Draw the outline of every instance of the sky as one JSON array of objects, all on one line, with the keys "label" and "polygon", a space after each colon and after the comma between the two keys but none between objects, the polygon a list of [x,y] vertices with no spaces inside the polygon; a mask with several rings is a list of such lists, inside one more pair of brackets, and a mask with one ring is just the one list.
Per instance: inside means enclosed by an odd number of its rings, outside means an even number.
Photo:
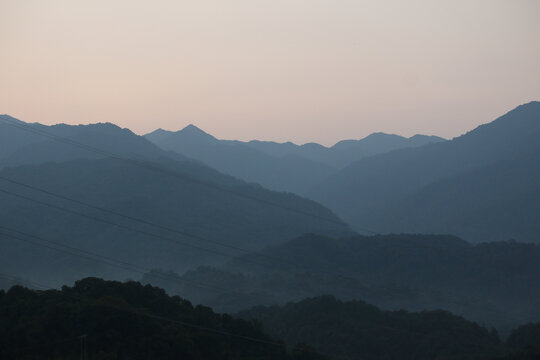
[{"label": "sky", "polygon": [[0,0],[0,111],[28,122],[82,124],[100,122],[112,122],[140,134],[159,128],[178,130],[191,123],[220,138],[245,140],[256,139],[303,143],[313,141],[330,145],[342,139],[357,139],[378,131],[409,136],[417,133],[430,134],[451,138],[492,120],[519,105],[540,98],[540,0],[387,0],[156,0],[150,1],[128,0]]}]

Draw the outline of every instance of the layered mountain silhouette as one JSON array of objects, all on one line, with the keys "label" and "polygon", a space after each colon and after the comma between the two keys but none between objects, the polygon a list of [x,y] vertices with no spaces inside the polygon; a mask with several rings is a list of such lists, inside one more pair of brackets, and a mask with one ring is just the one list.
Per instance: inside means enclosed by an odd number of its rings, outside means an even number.
[{"label": "layered mountain silhouette", "polygon": [[314,161],[323,163],[338,168],[342,168],[360,159],[398,149],[405,148],[422,146],[431,143],[443,142],[445,139],[436,136],[416,135],[408,138],[392,134],[378,133],[374,133],[360,140],[343,140],[330,147],[325,147],[316,143],[309,143],[302,145],[297,145],[290,142],[286,143],[281,143],[260,141],[254,140],[244,144],[274,156],[296,155]]},{"label": "layered mountain silhouette", "polygon": [[[395,353],[415,358],[448,358],[495,354],[499,344],[496,334],[453,315],[435,310],[442,309],[498,329],[505,336],[520,324],[539,320],[540,276],[540,211],[540,102],[532,102],[516,108],[500,118],[452,140],[419,135],[409,138],[377,133],[360,140],[346,140],[328,148],[315,143],[305,144],[220,140],[192,125],[176,133],[158,130],[143,137],[109,123],[82,126],[29,124],[3,114],[0,118],[0,269],[12,277],[0,280],[0,289],[30,280],[59,286],[90,275],[116,279],[137,278],[221,311],[236,312],[257,305],[271,306],[318,296],[300,303],[241,312],[241,316],[262,321],[272,335],[278,334],[291,344],[302,341],[343,358],[354,358],[360,354],[374,358],[395,358]],[[159,293],[159,303],[144,303],[144,311],[155,315],[158,305],[180,300],[165,296],[159,289],[87,279],[61,292],[34,292],[18,287],[6,293],[0,291],[0,306],[19,298],[35,312],[49,297],[56,300],[84,285],[78,295],[108,319],[100,304],[129,302],[124,291],[147,298]],[[514,332],[511,348],[519,352],[537,337],[537,325]],[[362,236],[354,234],[342,218],[357,228],[367,228],[391,235]],[[324,343],[320,330],[333,324],[345,324],[333,327]],[[163,328],[164,340],[179,334]],[[58,315],[68,308],[64,304],[50,312]],[[225,326],[232,321],[228,316],[215,324]],[[365,348],[383,339],[384,346]],[[194,313],[211,313],[200,306]],[[85,291],[98,291],[98,300]],[[429,312],[411,314],[400,310]],[[302,322],[303,315],[315,321]]]},{"label": "layered mountain silhouette", "polygon": [[334,174],[309,193],[310,197],[330,207],[348,222],[384,232],[452,233],[474,242],[513,239],[539,242],[540,186],[540,102],[531,102],[515,109],[494,121],[450,141],[426,145],[421,147],[397,150],[363,159]]},{"label": "layered mountain silhouette", "polygon": [[98,360],[115,359],[175,359],[198,360],[238,359],[321,360],[325,358],[311,350],[299,347],[287,349],[284,343],[265,334],[257,324],[233,318],[229,315],[214,313],[210,308],[192,305],[188,300],[169,296],[161,289],[130,282],[125,283],[106,281],[95,278],[87,278],[76,282],[74,286],[65,286],[60,290],[33,291],[17,285],[6,292],[0,290],[0,331],[3,335],[0,339],[0,353],[3,360],[28,359],[62,359],[89,358]]},{"label": "layered mountain silhouette", "polygon": [[[196,161],[187,160],[184,156],[162,150],[143,138],[109,123],[82,126],[26,124],[9,118],[9,124],[0,121],[2,139],[18,140],[3,142],[0,187],[2,225],[25,233],[10,233],[2,238],[1,261],[5,269],[24,278],[37,278],[59,284],[69,282],[86,275],[97,275],[117,278],[134,277],[133,272],[43,247],[47,240],[121,260],[145,268],[165,266],[180,271],[202,264],[218,264],[239,253],[240,249],[255,250],[307,232],[326,233],[348,233],[347,226],[329,210],[310,200],[291,194],[277,193],[223,174]],[[28,185],[46,191],[41,192],[23,185]],[[62,199],[44,192],[60,195]]]},{"label": "layered mountain silhouette", "polygon": [[238,142],[227,142],[221,141],[190,124],[182,130],[174,133],[158,130],[144,137],[166,150],[170,150],[191,158],[196,159],[224,173],[237,177],[246,181],[260,184],[272,190],[285,191],[301,194],[309,187],[314,185],[334,172],[334,168],[322,163],[318,163],[292,155],[287,155],[277,158]]},{"label": "layered mountain silhouette", "polygon": [[540,280],[540,245],[511,242],[496,242],[473,245],[455,237],[438,235],[397,235],[359,236],[340,238],[306,235],[261,251],[238,257],[219,267],[202,267],[183,274],[179,279],[204,283],[225,285],[236,293],[244,293],[244,297],[225,296],[212,290],[201,290],[188,285],[167,284],[154,277],[144,277],[145,281],[165,287],[173,293],[184,295],[195,301],[207,304],[221,311],[233,312],[256,305],[282,304],[324,294],[332,294],[342,299],[362,299],[384,309],[407,309],[411,311],[444,309],[478,322],[494,326],[504,333],[527,321],[540,321],[537,300],[540,295],[540,289],[536,285]]},{"label": "layered mountain silhouette", "polygon": [[391,359],[415,360],[448,359],[481,359],[502,354],[502,345],[496,333],[462,318],[443,311],[435,311],[416,313],[409,313],[405,311],[383,311],[362,301],[354,301],[342,302],[330,296],[313,297],[296,303],[290,303],[282,307],[257,307],[239,314],[241,318],[262,323],[266,331],[273,335],[284,339],[292,344],[304,343],[335,359],[364,359],[368,360]]},{"label": "layered mountain silhouette", "polygon": [[169,296],[162,289],[130,281],[124,283],[89,277],[78,281],[72,286],[63,286],[61,290],[51,289],[32,290],[22,286],[14,286],[6,291],[0,291],[0,353],[5,360],[28,358],[55,358],[130,359],[150,358],[169,359],[281,359],[285,360],[364,359],[536,359],[539,352],[540,323],[524,325],[513,331],[505,342],[501,341],[496,331],[444,311],[384,311],[363,301],[341,301],[329,295],[310,298],[283,306],[257,307],[232,315],[220,314],[205,306],[194,306],[189,300],[176,296]]},{"label": "layered mountain silhouette", "polygon": [[[145,159],[156,159],[162,157],[170,157],[178,159],[184,158],[177,154],[167,153],[143,138],[134,134],[128,129],[123,129],[111,123],[105,123],[77,126],[61,124],[48,126],[37,123],[25,123],[6,115],[0,115],[0,167],[36,164],[47,162],[61,162],[80,158],[95,159],[117,155],[125,157],[135,157]],[[84,146],[74,146],[75,143]]]},{"label": "layered mountain silhouette", "polygon": [[303,194],[308,189],[316,185],[340,168],[356,160],[375,154],[389,151],[397,148],[421,146],[427,143],[445,141],[441,138],[417,135],[408,139],[400,136],[378,133],[361,140],[349,140],[340,142],[330,148],[314,143],[306,144],[301,146],[290,143],[281,143],[257,141],[246,142],[225,140],[220,140],[192,125],[177,132],[171,132],[160,129],[144,136],[149,140],[163,149],[174,151],[191,158],[199,160],[218,170],[245,180],[258,183],[270,189]]}]

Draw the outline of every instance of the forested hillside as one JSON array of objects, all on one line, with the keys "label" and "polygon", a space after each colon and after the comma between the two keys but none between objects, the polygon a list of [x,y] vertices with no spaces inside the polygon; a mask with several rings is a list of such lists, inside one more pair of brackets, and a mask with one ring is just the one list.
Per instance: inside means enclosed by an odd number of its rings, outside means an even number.
[{"label": "forested hillside", "polygon": [[105,281],[95,278],[88,278],[76,282],[73,287],[64,286],[61,290],[29,290],[18,285],[5,292],[0,290],[0,358],[6,360],[33,359],[72,359],[79,358],[100,360],[111,359],[279,359],[323,359],[312,351],[303,351],[299,347],[288,352],[280,341],[267,335],[253,323],[214,313],[210,308],[192,305],[189,301],[178,297],[168,297],[162,289],[133,283],[124,283]]},{"label": "forested hillside", "polygon": [[337,360],[344,359],[387,360],[393,359],[410,360],[429,360],[433,359],[450,360],[482,359],[502,353],[503,348],[496,332],[482,327],[464,319],[443,311],[426,311],[418,313],[409,313],[405,311],[390,312],[381,310],[362,301],[341,302],[330,296],[321,296],[286,305],[282,307],[258,307],[237,314],[241,318],[260,321],[266,331],[291,343],[300,342],[313,346],[317,350]]},{"label": "forested hillside", "polygon": [[495,330],[486,328],[444,311],[425,311],[414,313],[403,311],[383,311],[362,301],[340,301],[331,296],[321,296],[282,306],[258,307],[237,314],[241,318],[260,321],[266,331],[275,336],[279,336],[292,344],[299,341],[307,344],[337,360],[342,359],[401,359],[405,360],[440,359],[536,360],[540,358],[540,323],[523,325],[512,331],[507,340],[501,342]]},{"label": "forested hillside", "polygon": [[259,304],[264,305],[281,304],[323,294],[332,294],[343,299],[361,299],[384,309],[407,309],[412,311],[444,309],[472,320],[496,327],[506,335],[510,330],[527,321],[540,321],[540,313],[537,300],[540,296],[540,245],[511,242],[496,242],[473,245],[452,236],[418,235],[399,235],[357,236],[337,239],[311,235],[301,237],[280,245],[268,248],[261,252],[239,257],[218,268],[205,267],[176,276],[182,280],[224,285],[246,296],[242,297],[226,296],[210,289],[203,290],[187,285],[172,284],[145,276],[145,281],[159,284],[173,293],[189,297],[194,301],[204,303],[222,311],[235,311]]},{"label": "forested hillside", "polygon": [[87,251],[129,263],[144,269],[163,267],[182,272],[195,266],[222,263],[234,256],[244,253],[241,249],[253,251],[307,232],[334,234],[348,232],[347,227],[327,209],[312,201],[290,194],[272,192],[219,173],[201,164],[187,161],[162,160],[144,163],[110,159],[80,160],[4,169],[0,173],[0,227],[2,251],[0,257],[5,270],[28,279],[45,280],[56,285],[71,282],[83,276],[96,275],[122,279],[140,276],[127,269],[72,255],[73,249],[57,251],[58,245],[45,242],[51,241],[77,249],[77,253]]}]

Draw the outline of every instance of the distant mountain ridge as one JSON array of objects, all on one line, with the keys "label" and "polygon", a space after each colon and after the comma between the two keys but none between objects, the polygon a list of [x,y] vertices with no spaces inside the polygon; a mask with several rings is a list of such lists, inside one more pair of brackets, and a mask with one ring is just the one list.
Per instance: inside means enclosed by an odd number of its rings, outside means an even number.
[{"label": "distant mountain ridge", "polygon": [[494,326],[506,333],[519,324],[540,320],[540,312],[537,305],[540,289],[536,284],[540,282],[540,245],[511,242],[496,242],[474,245],[453,236],[433,235],[396,234],[394,235],[358,236],[335,238],[312,235],[306,235],[266,248],[261,251],[236,257],[219,267],[201,267],[187,272],[178,278],[186,281],[220,285],[247,295],[243,297],[224,296],[211,290],[201,290],[188,284],[183,286],[161,282],[155,277],[143,277],[144,281],[169,289],[171,293],[185,296],[223,311],[232,312],[258,305],[284,304],[308,297],[331,294],[341,299],[361,299],[384,309],[417,311],[443,309],[476,321]]},{"label": "distant mountain ridge", "polygon": [[296,155],[310,160],[324,163],[338,168],[342,168],[354,162],[363,158],[398,149],[412,147],[417,147],[432,143],[445,141],[445,139],[436,136],[416,135],[408,138],[392,134],[381,133],[379,132],[358,140],[342,140],[330,147],[326,147],[316,143],[309,143],[302,145],[298,145],[291,143],[281,143],[259,141],[255,140],[246,143],[247,145],[268,153],[275,156],[292,155]]},{"label": "distant mountain ridge", "polygon": [[[123,129],[111,123],[101,123],[86,125],[72,125],[60,124],[48,126],[37,123],[25,123],[6,115],[0,115],[0,167],[38,164],[46,162],[60,162],[84,158],[89,159],[95,159],[111,156],[107,153],[127,157],[135,157],[143,159],[157,159],[163,157],[168,157],[178,159],[186,159],[180,155],[170,153],[161,149],[142,137],[136,135],[128,129]],[[75,146],[71,143],[78,143],[83,146]]]},{"label": "distant mountain ridge", "polygon": [[378,133],[361,140],[348,140],[340,142],[330,148],[314,143],[299,146],[290,142],[284,143],[268,142],[255,140],[247,142],[232,140],[220,140],[191,124],[179,131],[172,132],[159,129],[144,136],[149,140],[164,150],[171,150],[200,161],[223,172],[248,181],[256,182],[273,190],[293,192],[299,194],[303,194],[340,168],[356,160],[379,153],[405,147],[421,146],[427,143],[445,141],[441,138],[418,135],[408,139],[400,136]]},{"label": "distant mountain ridge", "polygon": [[340,301],[331,296],[320,296],[293,303],[289,303],[283,306],[258,307],[238,313],[239,317],[248,320],[261,322],[266,330],[272,335],[281,337],[292,344],[304,343],[336,360],[360,359],[365,360],[395,359],[406,360],[431,360],[435,359],[462,360],[484,359],[502,353],[500,341],[496,333],[460,317],[444,311],[425,311],[418,313],[411,313],[404,311],[383,311],[362,301]]},{"label": "distant mountain ridge", "polygon": [[[218,247],[215,243],[252,250],[307,232],[343,231],[350,233],[347,226],[327,209],[312,201],[293,194],[278,193],[224,174],[201,163],[174,152],[161,149],[144,138],[110,123],[74,126],[62,124],[50,126],[25,123],[7,116],[0,116],[0,175],[19,184],[0,179],[0,210],[1,224],[15,229],[107,256],[120,256],[124,260],[144,267],[167,266],[182,271],[197,265],[219,263],[226,260],[231,249]],[[0,263],[19,277],[68,282],[85,275],[132,276],[125,272],[25,244],[1,237]],[[162,228],[148,228],[147,224],[116,216],[115,212],[177,230],[175,234]],[[31,186],[95,206],[89,207],[23,186]],[[184,248],[175,249],[173,245],[148,233],[184,242]],[[205,239],[209,243],[200,245],[195,239]],[[91,218],[78,216],[69,210],[85,214]],[[93,222],[92,216],[103,220]],[[114,212],[103,213],[99,208]],[[193,235],[186,238],[183,232]]]},{"label": "distant mountain ridge", "polygon": [[[490,123],[480,126],[464,135],[445,142],[429,144],[421,147],[401,149],[360,160],[332,175],[308,193],[309,197],[327,205],[347,221],[383,232],[452,233],[473,242],[515,239],[522,241],[540,242],[537,220],[540,216],[540,173],[540,102],[532,102],[520,106]],[[485,176],[489,172],[494,176]]]},{"label": "distant mountain ridge", "polygon": [[[540,190],[540,102],[532,102],[520,106],[497,119],[451,140],[419,135],[407,139],[400,136],[376,133],[361,140],[344,140],[329,148],[314,143],[302,145],[256,141],[247,142],[220,140],[192,125],[174,133],[159,129],[143,137],[111,124],[99,124],[84,126],[26,124],[30,129],[42,130],[121,155],[151,160],[165,158],[180,160],[194,159],[221,172],[275,191],[296,193],[322,203],[358,229],[365,228],[378,232],[451,233],[473,242],[515,239],[519,241],[539,242]],[[0,167],[37,164],[49,161],[59,162],[81,158],[96,159],[106,156],[28,133],[0,121]],[[341,165],[351,161],[350,165],[340,169]],[[23,124],[5,116],[1,118]]]},{"label": "distant mountain ridge", "polygon": [[172,151],[199,161],[222,172],[249,182],[254,182],[272,190],[290,192],[301,194],[334,172],[334,168],[324,164],[315,162],[295,156],[275,157],[241,143],[221,141],[192,125],[190,125],[178,132],[165,134],[163,130],[158,130],[145,136],[148,140],[153,141],[156,145],[165,150]]},{"label": "distant mountain ridge", "polygon": [[437,137],[417,136],[407,138],[379,133],[373,134],[362,140],[348,140],[340,142],[330,148],[313,143],[300,146],[292,143],[281,144],[269,142],[253,141],[247,142],[220,140],[193,125],[189,125],[175,133],[160,129],[141,137],[134,134],[128,129],[122,129],[112,123],[102,123],[87,125],[72,125],[60,124],[48,126],[37,123],[26,123],[7,115],[0,115],[0,167],[37,164],[49,161],[65,161],[83,158],[93,159],[103,157],[103,155],[84,149],[73,148],[71,145],[36,134],[42,131],[53,136],[65,138],[118,155],[151,159],[170,157],[184,160],[188,158],[200,161],[220,171],[249,182],[254,182],[272,190],[291,192],[302,195],[331,175],[338,169],[355,160],[378,153],[409,146],[420,146],[426,143],[436,142],[445,140]]},{"label": "distant mountain ridge", "polygon": [[[108,256],[146,268],[167,267],[181,272],[198,265],[222,263],[239,251],[234,248],[255,250],[307,232],[324,233],[350,233],[346,225],[328,210],[313,201],[292,194],[276,193],[258,186],[251,185],[195,162],[166,159],[150,161],[140,164],[113,158],[98,159],[81,159],[59,163],[49,162],[42,164],[6,168],[0,171],[2,177],[92,205],[92,208],[55,197],[0,179],[0,225],[70,246]],[[117,279],[134,276],[132,272],[72,256],[0,235],[0,262],[6,271],[21,277],[54,283],[72,281],[78,277],[91,274]],[[100,211],[95,206],[138,219],[144,219],[144,223]],[[162,227],[150,226],[147,222],[157,224]],[[20,239],[21,234],[10,234]],[[164,174],[153,170],[163,169]],[[87,216],[77,216],[73,211]]]},{"label": "distant mountain ridge", "polygon": [[175,132],[161,129],[156,130],[144,136],[155,144],[164,148],[171,148],[175,146],[175,142],[186,141],[193,143],[209,143],[214,144],[218,143],[233,145],[243,145],[275,157],[280,157],[292,155],[304,158],[312,161],[326,164],[333,167],[340,168],[362,158],[402,148],[422,146],[427,144],[445,141],[445,139],[437,136],[430,136],[418,134],[408,138],[397,135],[378,132],[357,140],[341,140],[329,148],[314,142],[300,145],[290,142],[279,143],[271,141],[253,140],[249,141],[229,140],[220,140],[198,128],[191,123],[183,129]]}]

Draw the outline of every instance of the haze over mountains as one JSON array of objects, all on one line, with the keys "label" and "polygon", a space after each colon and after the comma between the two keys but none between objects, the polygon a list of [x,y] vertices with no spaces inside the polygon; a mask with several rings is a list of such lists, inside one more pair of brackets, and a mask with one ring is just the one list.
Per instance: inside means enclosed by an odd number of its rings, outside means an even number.
[{"label": "haze over mountains", "polygon": [[[112,279],[138,279],[221,311],[241,311],[256,305],[268,306],[330,293],[338,299],[367,301],[383,309],[417,311],[443,309],[498,329],[505,336],[520,324],[540,320],[538,308],[540,273],[540,102],[530,102],[491,122],[452,140],[422,136],[408,138],[377,133],[361,140],[343,141],[328,149],[316,144],[302,144],[219,140],[191,125],[176,134],[158,130],[143,137],[109,123],[80,126],[28,124],[5,115],[0,116],[0,288],[28,279],[58,286],[92,275]],[[317,309],[326,305],[330,318],[339,319],[343,306],[357,314],[369,308],[365,303],[346,305],[323,298],[277,309],[261,309],[243,313],[261,319]],[[475,331],[490,353],[499,340],[488,331],[447,315],[452,324]],[[300,336],[302,325],[298,333],[287,333],[288,340],[314,341],[312,337]],[[369,326],[401,320],[387,313]],[[354,233],[365,228],[388,234],[365,237]],[[426,331],[421,321],[410,328],[411,334]],[[428,351],[412,339],[407,345],[429,355]],[[410,331],[394,324],[389,336]],[[12,274],[14,278],[1,280],[2,271]],[[402,315],[413,322],[423,317]],[[281,336],[280,329],[271,324],[270,329]],[[311,323],[306,330],[316,335]],[[365,314],[382,314],[376,309]]]},{"label": "haze over mountains", "polygon": [[[229,253],[238,254],[236,250],[217,245],[212,242],[254,250],[306,232],[341,233],[348,231],[330,211],[311,201],[302,199],[295,195],[275,193],[243,183],[197,164],[166,162],[159,163],[164,169],[241,194],[270,202],[278,207],[269,205],[171,176],[160,176],[150,170],[114,159],[80,160],[59,164],[47,164],[30,167],[11,168],[0,171],[0,176],[119,213],[193,235],[191,237],[146,225],[53,197],[0,179],[1,189],[15,194],[0,193],[2,205],[0,212],[4,225],[33,234],[49,234],[48,238],[101,254],[118,254],[121,259],[145,267],[165,267],[183,271],[195,265],[216,263],[226,260]],[[93,264],[90,270],[83,265],[73,267],[72,261],[62,262],[66,256],[12,240],[5,239],[3,245],[7,249],[1,253],[3,265],[7,268],[23,272],[24,276],[33,274],[39,264],[40,276],[50,279],[60,276],[72,281],[90,271],[97,272],[102,276],[128,273]],[[79,216],[46,205],[50,204],[130,227],[132,231],[110,224]],[[294,212],[284,211],[283,207],[333,220],[326,222]],[[61,261],[53,269],[47,264]],[[143,233],[156,234],[149,237]],[[17,196],[29,197],[32,201]]]},{"label": "haze over mountains", "polygon": [[481,126],[466,134],[452,140],[416,148],[403,149],[363,159],[332,175],[309,193],[309,197],[326,205],[347,221],[376,229],[381,232],[450,233],[474,242],[515,239],[522,241],[540,242],[540,170],[540,102],[532,102],[518,107],[492,122]]},{"label": "haze over mountains", "polygon": [[290,303],[282,307],[257,307],[239,314],[244,319],[260,321],[269,333],[280,338],[289,339],[291,344],[304,343],[313,346],[316,350],[340,360],[353,359],[377,360],[384,359],[419,360],[440,359],[480,359],[497,355],[502,347],[496,333],[454,315],[441,311],[414,313],[381,311],[377,308],[361,301],[341,302],[330,296],[323,296],[315,298],[309,298],[297,303]]},{"label": "haze over mountains", "polygon": [[[18,140],[5,145],[0,174],[2,224],[26,233],[14,233],[3,228],[1,260],[5,269],[24,277],[33,277],[58,283],[71,282],[85,275],[96,275],[120,278],[134,275],[128,271],[78,258],[50,249],[44,249],[44,239],[38,240],[42,247],[29,242],[29,236],[45,234],[45,240],[53,240],[65,245],[107,256],[114,253],[121,260],[146,268],[163,267],[183,271],[197,265],[219,263],[238,253],[236,247],[253,250],[308,232],[335,234],[350,232],[345,224],[319,204],[292,194],[276,193],[253,184],[249,184],[179,155],[161,150],[143,138],[111,124],[76,126],[61,125],[48,127],[41,125],[10,126],[12,120],[2,123],[2,138]],[[29,130],[35,129],[54,136],[41,136]],[[107,209],[117,214],[105,213],[99,209]],[[127,217],[145,220],[145,224]]]},{"label": "haze over mountains", "polygon": [[315,143],[297,145],[290,142],[284,143],[268,142],[255,140],[247,142],[224,140],[220,140],[193,125],[189,125],[182,130],[175,132],[159,129],[144,136],[149,140],[165,150],[171,150],[202,162],[223,172],[243,179],[247,181],[258,183],[270,189],[304,194],[306,190],[316,185],[335,171],[357,160],[373,155],[401,148],[422,146],[429,143],[445,141],[444,139],[433,136],[416,135],[410,138],[380,133],[373,134],[361,140],[347,140],[341,141],[329,148]]},{"label": "haze over mountains", "polygon": [[[48,162],[61,162],[69,160],[84,158],[88,159],[101,158],[114,154],[127,157],[138,157],[144,159],[154,159],[166,156],[172,156],[144,139],[134,134],[129,129],[122,129],[112,123],[105,123],[75,126],[63,124],[48,126],[37,123],[28,124],[6,115],[0,115],[0,167],[36,164]],[[87,148],[73,145],[80,144],[90,146]]]},{"label": "haze over mountains", "polygon": [[[406,138],[378,133],[361,140],[346,140],[328,148],[315,144],[298,145],[256,141],[246,142],[219,140],[192,125],[174,133],[158,130],[143,137],[109,123],[83,126],[26,124],[5,115],[0,120],[0,167],[43,164],[50,162],[63,163],[69,160],[90,159],[118,156],[148,161],[174,161],[189,167],[211,172],[207,165],[244,181],[257,183],[273,190],[284,190],[305,196],[323,204],[358,229],[371,229],[380,233],[436,233],[453,234],[472,242],[515,239],[519,241],[538,242],[540,205],[540,102],[532,102],[518,107],[496,120],[449,141],[435,137],[417,136]],[[225,180],[225,175],[207,175]],[[231,178],[225,182],[238,181]]]},{"label": "haze over mountains", "polygon": [[540,1],[376,1],[249,1],[0,1],[0,360],[540,360],[540,65]]},{"label": "haze over mountains", "polygon": [[364,139],[342,141],[329,148],[313,143],[300,146],[293,144],[256,141],[247,142],[219,140],[192,125],[178,132],[156,131],[145,136],[159,146],[199,160],[222,171],[246,180],[256,182],[271,189],[294,192],[320,202],[336,212],[341,217],[358,228],[373,229],[377,232],[440,233],[454,234],[473,242],[514,239],[522,241],[539,242],[540,224],[536,217],[540,214],[540,102],[532,102],[521,106],[496,120],[449,141],[437,137],[417,135],[408,139],[394,135],[376,133]]},{"label": "haze over mountains", "polygon": [[[219,267],[203,267],[187,272],[178,278],[189,283],[169,283],[162,281],[157,283],[175,294],[182,294],[195,301],[207,304],[220,311],[233,312],[259,305],[283,304],[309,297],[332,294],[342,299],[362,299],[383,309],[393,310],[406,309],[412,311],[443,309],[497,329],[505,334],[518,325],[530,321],[540,321],[539,299],[540,293],[540,245],[511,242],[496,242],[473,245],[453,236],[431,235],[403,235],[360,236],[337,238],[307,235],[249,254],[236,257]],[[213,290],[199,290],[188,282],[225,285],[236,293],[246,294],[241,301],[235,296],[225,296]],[[155,283],[151,277],[145,277],[145,281]]]},{"label": "haze over mountains", "polygon": [[0,291],[0,350],[3,360],[30,359],[74,359],[80,357],[98,360],[117,359],[184,359],[188,360],[241,359],[322,360],[322,355],[301,347],[287,350],[282,341],[270,337],[254,323],[215,313],[207,307],[193,306],[188,300],[169,296],[161,289],[132,282],[122,283],[92,278],[86,278],[75,283],[74,287],[64,286],[62,290],[34,291],[18,286],[14,287],[7,292]]}]

